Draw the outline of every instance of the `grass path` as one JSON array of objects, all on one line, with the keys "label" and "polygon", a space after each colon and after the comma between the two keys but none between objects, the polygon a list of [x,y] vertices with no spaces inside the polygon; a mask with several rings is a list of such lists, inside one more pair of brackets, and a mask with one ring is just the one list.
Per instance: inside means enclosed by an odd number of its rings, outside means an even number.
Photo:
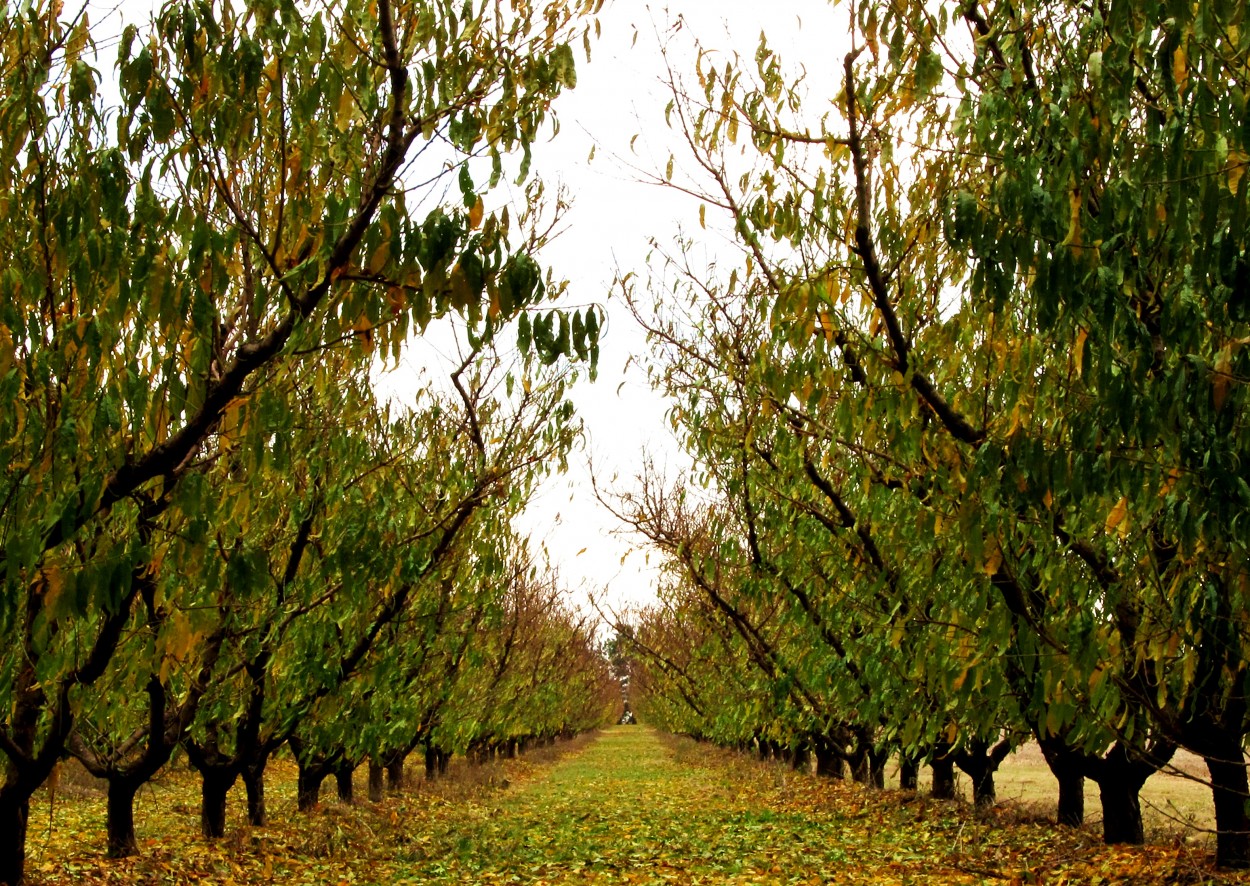
[{"label": "grass path", "polygon": [[1071,843],[1052,848],[1054,828],[1035,825],[1014,829],[1010,841],[992,835],[992,824],[978,825],[952,805],[919,800],[900,805],[896,793],[891,803],[851,785],[830,784],[689,743],[661,737],[646,727],[615,727],[577,755],[558,762],[537,779],[467,813],[462,807],[447,831],[421,843],[396,865],[415,883],[640,883],[934,883],[1037,882],[1067,866],[1052,850],[1071,851]]},{"label": "grass path", "polygon": [[807,876],[791,882],[825,882],[846,860],[845,850],[829,843],[827,831],[808,809],[787,809],[785,791],[769,777],[764,785],[718,766],[693,765],[675,748],[646,727],[616,727],[579,754],[554,765],[544,777],[502,798],[497,806],[484,808],[453,831],[423,847],[411,870],[415,879],[453,882],[580,881],[586,882],[689,883],[758,882],[775,879],[798,861]]},{"label": "grass path", "polygon": [[260,829],[241,821],[241,797],[236,797],[226,839],[209,843],[197,835],[196,779],[177,768],[144,793],[140,810],[140,856],[116,861],[103,858],[103,801],[98,792],[64,797],[45,821],[43,807],[32,821],[30,886],[166,886],[195,882],[256,886],[382,886],[391,884],[571,886],[575,884],[1148,884],[1250,883],[1250,873],[1233,879],[1211,871],[1209,849],[1183,844],[1104,848],[1093,827],[1075,831],[1023,817],[1008,804],[978,816],[964,805],[819,779],[638,726],[612,728],[595,737],[484,767],[458,767],[459,776],[388,797],[382,804],[342,805],[327,797],[312,815],[295,812],[293,800],[294,767],[284,759],[271,765],[271,824]]}]

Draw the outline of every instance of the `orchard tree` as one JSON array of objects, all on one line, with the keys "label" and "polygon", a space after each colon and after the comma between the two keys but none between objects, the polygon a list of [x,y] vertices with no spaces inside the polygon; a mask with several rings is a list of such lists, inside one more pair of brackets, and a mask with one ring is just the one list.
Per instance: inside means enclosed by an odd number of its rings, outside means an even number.
[{"label": "orchard tree", "polygon": [[[775,347],[757,352],[756,384],[815,441],[833,474],[889,491],[865,496],[853,513],[889,548],[957,564],[950,583],[918,598],[983,615],[934,688],[955,699],[975,684],[986,656],[1008,652],[1019,667],[1000,676],[1054,767],[1099,781],[1108,841],[1141,840],[1136,791],[1180,744],[1203,756],[1210,772],[1221,866],[1250,864],[1244,737],[1246,733],[1245,541],[1236,524],[1250,500],[1244,479],[1247,311],[1246,205],[1247,119],[1245,9],[1236,4],[1101,3],[1083,7],[975,2],[940,9],[906,2],[853,4],[847,11],[850,39],[828,101],[814,102],[785,60],[763,41],[751,61],[700,54],[690,89],[675,79],[671,117],[690,147],[695,180],[680,186],[705,189],[708,220],[722,210],[743,251],[743,265],[727,279],[694,273],[690,291],[740,299],[766,321]],[[709,311],[700,320],[709,336],[731,334]],[[877,631],[892,629],[886,613],[878,613]]]},{"label": "orchard tree", "polygon": [[[5,774],[0,790],[0,883],[22,880],[29,799],[63,752],[82,698],[105,672],[154,564],[153,531],[169,508],[191,509],[185,481],[212,452],[225,423],[260,406],[266,387],[296,355],[355,338],[357,360],[396,354],[407,337],[448,312],[462,313],[482,340],[547,294],[532,256],[514,248],[508,212],[488,212],[467,160],[482,156],[494,185],[515,151],[522,178],[553,98],[575,79],[571,42],[598,4],[592,0],[504,10],[495,4],[336,3],[313,10],[280,0],[235,7],[204,2],[167,3],[146,30],[127,24],[117,42],[118,107],[105,107],[86,12],[67,17],[59,3],[7,7],[0,15],[3,107],[0,111],[0,242],[9,260],[0,276],[0,427],[0,568],[5,586],[0,621],[5,638],[0,697]],[[544,356],[591,353],[597,325],[543,317],[542,334],[532,339]],[[459,182],[452,203],[439,199],[448,174]]]}]

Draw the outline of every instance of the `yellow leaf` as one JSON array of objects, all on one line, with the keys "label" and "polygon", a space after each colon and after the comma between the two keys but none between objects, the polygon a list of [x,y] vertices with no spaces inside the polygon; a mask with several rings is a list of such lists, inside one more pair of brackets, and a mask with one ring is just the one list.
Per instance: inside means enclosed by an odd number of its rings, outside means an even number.
[{"label": "yellow leaf", "polygon": [[1019,402],[1013,408],[1011,415],[1011,422],[1007,434],[1008,438],[1012,437],[1019,428],[1021,423],[1022,413]]},{"label": "yellow leaf", "polygon": [[1227,345],[1217,353],[1213,377],[1213,392],[1214,404],[1217,411],[1221,411],[1227,396],[1232,381],[1231,368],[1231,347]]},{"label": "yellow leaf", "polygon": [[1050,490],[1047,490],[1043,498],[1043,505],[1048,509],[1050,509],[1053,503],[1053,496]]},{"label": "yellow leaf", "polygon": [[480,194],[469,213],[470,228],[475,230],[480,227],[484,216],[484,202]]},{"label": "yellow leaf", "polygon": [[992,549],[987,553],[987,558],[982,567],[982,571],[987,575],[993,575],[997,572],[1003,561],[1003,554],[1000,546],[995,542]]},{"label": "yellow leaf", "polygon": [[1181,473],[1179,468],[1172,468],[1159,491],[1159,497],[1166,497],[1172,491],[1180,477]]},{"label": "yellow leaf", "polygon": [[54,565],[42,567],[41,573],[42,579],[42,590],[44,598],[43,604],[45,609],[51,612],[55,612],[57,603],[64,590],[65,585],[63,575],[59,567]]},{"label": "yellow leaf", "polygon": [[1117,530],[1117,528],[1122,526],[1125,527],[1119,531],[1122,537],[1127,531],[1128,525],[1126,521],[1128,504],[1127,497],[1122,497],[1111,510],[1106,519],[1104,527],[1104,531],[1109,534]]},{"label": "yellow leaf", "polygon": [[1227,182],[1230,192],[1236,194],[1247,167],[1250,162],[1250,155],[1239,149],[1234,149],[1229,152],[1227,164]]},{"label": "yellow leaf", "polygon": [[1081,232],[1081,213],[1083,206],[1083,199],[1080,188],[1073,182],[1069,192],[1070,208],[1070,216],[1068,233],[1061,245],[1078,247],[1082,245]]},{"label": "yellow leaf", "polygon": [[370,274],[379,274],[390,260],[390,242],[383,240],[370,256],[367,269]]},{"label": "yellow leaf", "polygon": [[65,51],[65,68],[70,68],[76,63],[87,44],[89,32],[89,23],[87,15],[84,11],[80,22],[73,30],[66,44]]},{"label": "yellow leaf", "polygon": [[345,88],[341,93],[336,114],[335,126],[341,132],[345,132],[351,125],[355,116],[357,105],[355,98],[351,91]]},{"label": "yellow leaf", "polygon": [[1077,339],[1073,351],[1073,357],[1075,372],[1078,377],[1082,375],[1083,369],[1083,356],[1088,334],[1082,326],[1078,331]]},{"label": "yellow leaf", "polygon": [[1173,52],[1172,67],[1173,78],[1178,92],[1182,91],[1186,83],[1188,74],[1187,55],[1186,46],[1183,44]]}]

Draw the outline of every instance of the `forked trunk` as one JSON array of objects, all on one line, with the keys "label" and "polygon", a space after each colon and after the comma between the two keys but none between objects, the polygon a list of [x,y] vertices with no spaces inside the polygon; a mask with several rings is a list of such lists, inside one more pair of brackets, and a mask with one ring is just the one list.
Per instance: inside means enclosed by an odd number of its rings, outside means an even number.
[{"label": "forked trunk", "polygon": [[406,784],[406,777],[405,766],[406,754],[399,754],[388,763],[386,769],[388,788],[392,793],[397,793],[403,790]]},{"label": "forked trunk", "polygon": [[1099,783],[1103,820],[1103,836],[1105,844],[1144,844],[1144,831],[1139,798],[1140,785],[1135,780],[1116,773],[1104,776]]},{"label": "forked trunk", "polygon": [[328,767],[321,765],[305,765],[301,763],[299,767],[297,782],[297,809],[302,812],[309,812],[313,810],[319,801],[321,787],[326,777],[330,774]]},{"label": "forked trunk", "polygon": [[1051,738],[1040,741],[1044,757],[1050,770],[1058,782],[1058,800],[1057,823],[1063,826],[1078,828],[1084,824],[1085,790],[1085,770],[1082,755],[1066,746],[1062,741]]}]

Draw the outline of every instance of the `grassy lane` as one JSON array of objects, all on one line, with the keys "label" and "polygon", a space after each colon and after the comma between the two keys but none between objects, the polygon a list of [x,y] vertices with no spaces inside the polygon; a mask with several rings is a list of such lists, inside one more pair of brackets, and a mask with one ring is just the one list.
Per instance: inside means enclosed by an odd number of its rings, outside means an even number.
[{"label": "grassy lane", "polygon": [[540,778],[469,812],[462,806],[446,831],[431,836],[397,859],[396,872],[415,882],[476,883],[970,883],[1035,882],[1110,883],[1194,873],[1201,860],[1185,848],[1106,850],[1088,834],[1056,831],[1051,825],[1013,823],[1005,831],[995,819],[971,819],[962,807],[918,799],[900,803],[899,793],[882,795],[803,776],[679,740],[663,738],[645,727],[617,727],[574,757],[559,762]]},{"label": "grassy lane", "polygon": [[342,805],[327,795],[317,812],[302,815],[294,809],[294,767],[284,758],[270,766],[270,826],[254,829],[241,820],[241,796],[234,799],[226,840],[207,842],[198,836],[197,780],[182,767],[174,767],[140,796],[140,856],[118,861],[104,859],[103,795],[89,784],[63,786],[59,799],[42,797],[32,816],[30,886],[171,886],[194,882],[248,886],[382,886],[386,884],[460,884],[558,886],[577,884],[973,884],[1154,884],[1250,883],[1250,875],[1230,878],[1211,871],[1209,847],[1180,841],[1134,848],[1100,846],[1096,823],[1077,832],[1028,818],[1010,804],[977,816],[967,806],[814,778],[634,725],[482,768],[457,765],[454,778],[417,787],[378,804]]}]

